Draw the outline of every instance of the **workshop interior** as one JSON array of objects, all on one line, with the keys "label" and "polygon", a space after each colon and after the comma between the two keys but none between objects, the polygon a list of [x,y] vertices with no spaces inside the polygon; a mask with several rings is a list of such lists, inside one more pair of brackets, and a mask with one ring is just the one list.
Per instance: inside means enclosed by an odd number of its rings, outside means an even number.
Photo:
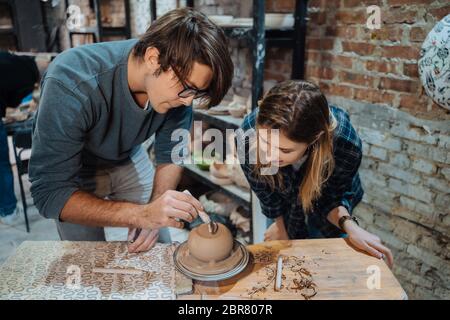
[{"label": "workshop interior", "polygon": [[[163,0],[0,0],[0,300],[267,300],[395,300],[450,300],[450,3],[444,0]],[[192,315],[199,311],[186,305],[177,314]],[[254,313],[248,309],[235,309],[236,314]]]}]

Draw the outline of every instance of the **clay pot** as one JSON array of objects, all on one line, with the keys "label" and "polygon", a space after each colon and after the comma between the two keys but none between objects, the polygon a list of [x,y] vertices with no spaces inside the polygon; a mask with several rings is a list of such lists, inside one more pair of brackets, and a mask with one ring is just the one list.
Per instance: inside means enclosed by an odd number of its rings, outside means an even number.
[{"label": "clay pot", "polygon": [[209,263],[221,261],[229,257],[233,247],[233,238],[231,233],[226,226],[217,222],[218,228],[217,232],[213,234],[209,232],[208,224],[202,224],[191,231],[189,235],[188,242],[189,254],[200,261]]}]

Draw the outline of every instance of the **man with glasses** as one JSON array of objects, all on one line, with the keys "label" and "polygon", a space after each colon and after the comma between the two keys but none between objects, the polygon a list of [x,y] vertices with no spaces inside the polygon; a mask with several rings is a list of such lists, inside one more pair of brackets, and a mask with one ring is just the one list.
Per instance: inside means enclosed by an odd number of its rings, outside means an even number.
[{"label": "man with glasses", "polygon": [[[153,23],[144,35],[138,40],[117,41],[87,45],[68,50],[59,55],[50,66],[43,81],[40,105],[34,130],[30,170],[31,192],[36,205],[43,216],[55,219],[61,239],[76,241],[84,240],[105,241],[104,227],[128,227],[129,252],[147,251],[151,248],[166,227],[183,227],[182,221],[192,221],[202,207],[194,197],[175,191],[183,169],[171,159],[172,149],[180,142],[171,140],[172,132],[177,129],[190,129],[192,122],[192,101],[197,98],[206,99],[211,106],[219,104],[231,85],[233,66],[223,31],[204,15],[190,9],[176,9],[166,14]],[[155,134],[156,168],[153,168],[147,154],[140,145]]]}]

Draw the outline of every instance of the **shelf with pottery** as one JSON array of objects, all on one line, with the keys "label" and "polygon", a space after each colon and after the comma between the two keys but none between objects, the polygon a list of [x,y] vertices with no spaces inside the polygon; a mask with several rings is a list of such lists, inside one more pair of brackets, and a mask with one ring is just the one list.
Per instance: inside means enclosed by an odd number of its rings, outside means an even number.
[{"label": "shelf with pottery", "polygon": [[[294,43],[292,40],[294,32],[294,28],[281,28],[277,29],[265,29],[265,37],[267,42],[267,46],[272,47],[272,46],[281,47],[285,47],[289,48],[293,47]],[[244,40],[251,41],[252,37],[253,27],[249,26],[223,26],[222,28],[227,36],[232,39],[240,40]]]},{"label": "shelf with pottery", "polygon": [[222,101],[221,105],[213,107],[207,109],[201,106],[201,104],[194,104],[194,120],[204,121],[212,125],[221,129],[238,129],[241,125],[244,119],[245,115],[251,112],[251,96],[245,97],[234,94],[232,101]]},{"label": "shelf with pottery", "polygon": [[185,164],[184,167],[187,174],[199,180],[209,186],[213,188],[219,189],[229,196],[234,200],[246,208],[250,208],[250,191],[233,184],[222,185],[217,183],[214,178],[210,175],[209,171],[205,171],[201,169],[195,164]]},{"label": "shelf with pottery", "polygon": [[243,121],[243,118],[237,118],[230,115],[219,115],[209,114],[207,110],[198,109],[194,109],[194,119],[197,120],[204,121],[219,128],[227,129],[228,128],[236,129],[240,127]]},{"label": "shelf with pottery", "polygon": [[12,26],[7,25],[4,25],[0,26],[0,34],[14,34],[15,32],[14,27]]}]

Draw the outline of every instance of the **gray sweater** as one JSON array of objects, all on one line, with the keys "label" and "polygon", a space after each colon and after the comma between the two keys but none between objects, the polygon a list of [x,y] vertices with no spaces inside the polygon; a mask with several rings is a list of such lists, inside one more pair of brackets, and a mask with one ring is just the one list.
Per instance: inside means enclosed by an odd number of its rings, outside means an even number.
[{"label": "gray sweater", "polygon": [[130,161],[130,157],[145,140],[155,134],[155,151],[157,163],[171,163],[171,149],[180,142],[171,140],[171,134],[176,129],[190,129],[192,122],[192,108],[183,106],[172,109],[167,114],[159,114],[151,108],[144,110],[135,103],[128,86],[127,73],[127,58],[137,40],[118,41],[81,46],[64,52],[57,56],[48,69],[42,83],[40,105],[34,126],[32,151],[29,169],[32,197],[41,215],[50,218],[58,219],[62,209],[72,194],[80,188],[78,176],[80,169],[85,167],[104,168],[126,164]]}]

